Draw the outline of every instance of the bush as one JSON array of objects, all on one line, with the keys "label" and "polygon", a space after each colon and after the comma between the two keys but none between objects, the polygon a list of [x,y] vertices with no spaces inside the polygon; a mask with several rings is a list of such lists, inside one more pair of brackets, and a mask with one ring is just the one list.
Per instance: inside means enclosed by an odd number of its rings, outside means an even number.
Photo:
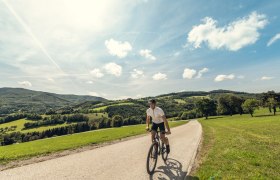
[{"label": "bush", "polygon": [[44,113],[47,115],[49,115],[56,114],[55,110],[51,109],[48,110]]},{"label": "bush", "polygon": [[70,122],[84,122],[82,121],[87,122],[89,120],[88,116],[81,114],[76,114],[68,116],[67,120],[68,124]]},{"label": "bush", "polygon": [[123,124],[123,117],[119,115],[114,115],[116,116],[113,116],[111,124],[112,127],[121,127]]},{"label": "bush", "polygon": [[0,124],[1,124],[17,120],[24,118],[26,118],[27,115],[23,113],[16,113],[18,114],[9,115],[5,117],[0,119]]},{"label": "bush", "polygon": [[182,120],[193,119],[198,117],[197,112],[195,110],[191,110],[189,111],[183,112],[181,116],[181,118]]},{"label": "bush", "polygon": [[245,112],[250,113],[250,114],[253,118],[253,114],[256,109],[258,109],[259,105],[260,104],[258,100],[254,99],[247,99],[242,105],[243,108]]},{"label": "bush", "polygon": [[33,120],[41,120],[42,118],[42,116],[38,114],[34,114],[36,113],[32,114],[27,114],[26,119]]}]

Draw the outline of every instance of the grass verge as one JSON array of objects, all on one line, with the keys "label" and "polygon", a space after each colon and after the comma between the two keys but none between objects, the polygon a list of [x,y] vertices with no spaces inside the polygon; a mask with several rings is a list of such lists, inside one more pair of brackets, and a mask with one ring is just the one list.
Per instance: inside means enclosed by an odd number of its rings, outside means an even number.
[{"label": "grass verge", "polygon": [[261,109],[253,118],[248,115],[235,115],[231,117],[230,116],[210,117],[209,120],[200,119],[203,129],[203,147],[200,153],[202,156],[200,160],[201,162],[200,166],[197,171],[192,173],[200,179],[278,179],[280,176],[280,171],[278,170],[280,165],[280,116],[273,116],[268,113],[263,114]]}]

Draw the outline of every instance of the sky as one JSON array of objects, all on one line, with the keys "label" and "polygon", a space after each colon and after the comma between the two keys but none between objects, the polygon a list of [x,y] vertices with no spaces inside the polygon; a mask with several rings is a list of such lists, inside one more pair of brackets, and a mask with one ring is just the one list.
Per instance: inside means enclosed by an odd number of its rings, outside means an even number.
[{"label": "sky", "polygon": [[17,87],[63,94],[73,94],[99,96],[109,99],[137,98],[174,92],[189,91],[207,91],[221,89],[250,92],[264,92],[270,90],[280,91],[280,19],[279,15],[280,2],[276,0],[236,0],[232,1],[216,0],[179,0],[173,1],[165,0],[12,0],[0,0],[0,87]]}]

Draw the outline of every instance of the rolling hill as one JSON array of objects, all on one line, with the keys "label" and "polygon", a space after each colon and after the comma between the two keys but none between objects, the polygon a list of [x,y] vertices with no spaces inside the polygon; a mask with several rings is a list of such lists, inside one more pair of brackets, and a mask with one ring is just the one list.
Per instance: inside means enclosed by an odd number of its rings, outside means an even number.
[{"label": "rolling hill", "polygon": [[86,101],[108,101],[101,97],[82,95],[65,95],[46,92],[39,91],[35,91],[22,88],[9,88],[3,87],[5,88],[0,88],[0,114],[11,113],[20,110],[28,111],[29,110],[33,112],[45,112],[46,109],[49,108],[57,109],[66,106],[72,106],[76,104],[82,103]]},{"label": "rolling hill", "polygon": [[[72,107],[75,109],[91,109],[115,104],[122,103],[132,102],[143,106],[147,105],[146,100],[152,97],[147,97],[136,99],[132,99],[130,98],[122,100],[108,100],[104,98],[100,97],[83,95],[73,95],[57,94],[48,92],[36,91],[26,89],[22,88],[11,88],[5,87],[0,89],[0,114],[9,114],[21,110],[26,112],[37,113],[45,113],[47,109],[51,108],[57,110],[66,107]],[[189,91],[177,92],[159,95],[154,97],[162,104],[165,104],[174,101],[181,102],[185,102],[188,98],[197,97],[210,97],[216,99],[222,94],[230,93],[247,98],[256,98],[261,94],[248,93],[244,92],[240,92],[225,90],[214,90],[209,92],[203,91]]]}]

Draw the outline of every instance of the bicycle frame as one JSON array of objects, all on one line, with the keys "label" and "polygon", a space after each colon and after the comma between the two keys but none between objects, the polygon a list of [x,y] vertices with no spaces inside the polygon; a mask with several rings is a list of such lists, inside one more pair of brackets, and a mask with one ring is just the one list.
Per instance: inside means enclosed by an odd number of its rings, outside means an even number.
[{"label": "bicycle frame", "polygon": [[162,150],[162,144],[163,146],[164,142],[163,143],[159,135],[160,131],[156,131],[155,138],[154,136],[153,142],[156,142],[158,146],[157,145],[158,149],[158,155],[160,155]]}]

